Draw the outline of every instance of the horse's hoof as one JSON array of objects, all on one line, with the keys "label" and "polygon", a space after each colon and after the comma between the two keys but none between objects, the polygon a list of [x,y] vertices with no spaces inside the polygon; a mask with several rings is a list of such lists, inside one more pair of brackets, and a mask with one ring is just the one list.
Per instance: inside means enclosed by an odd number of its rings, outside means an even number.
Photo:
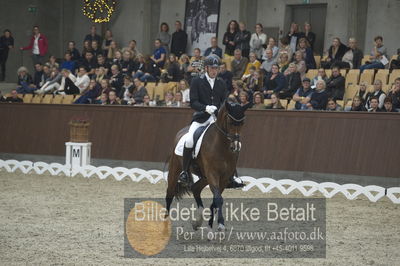
[{"label": "horse's hoof", "polygon": [[224,224],[218,224],[218,226],[217,230],[220,231],[225,231],[225,227]]}]

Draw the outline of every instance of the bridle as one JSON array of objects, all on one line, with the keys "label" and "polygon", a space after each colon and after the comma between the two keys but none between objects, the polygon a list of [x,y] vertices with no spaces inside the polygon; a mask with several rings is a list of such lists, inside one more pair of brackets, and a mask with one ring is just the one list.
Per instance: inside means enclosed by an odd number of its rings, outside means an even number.
[{"label": "bridle", "polygon": [[[231,145],[238,145],[238,146],[235,150],[235,152],[239,152],[240,150],[241,144],[240,139],[240,135],[239,133],[231,134],[225,131],[220,127],[218,125],[216,121],[214,124],[218,131],[223,135],[230,141]],[[245,115],[243,118],[239,119],[234,118],[233,116],[228,113],[227,112],[227,116],[235,122],[233,123],[239,125],[243,123],[245,119]],[[215,114],[214,115],[214,119],[217,120]],[[224,122],[227,123],[228,119]]]}]

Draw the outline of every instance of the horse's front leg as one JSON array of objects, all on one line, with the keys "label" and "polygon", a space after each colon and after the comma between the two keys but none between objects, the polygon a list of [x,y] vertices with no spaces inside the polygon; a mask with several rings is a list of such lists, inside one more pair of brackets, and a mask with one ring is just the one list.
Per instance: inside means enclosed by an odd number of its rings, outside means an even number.
[{"label": "horse's front leg", "polygon": [[[222,193],[220,189],[216,187],[214,187],[213,189],[212,187],[213,197],[213,204],[216,209],[217,207],[218,213],[218,226],[217,230],[220,231],[224,231],[225,229],[223,213],[223,202]],[[213,217],[213,210],[211,210],[212,215]]]},{"label": "horse's front leg", "polygon": [[203,203],[201,197],[201,192],[203,189],[207,184],[207,180],[204,178],[200,177],[200,178],[193,186],[192,184],[192,189],[193,195],[197,205],[197,215],[196,219],[192,222],[193,229],[196,230],[200,227],[202,226],[203,220],[203,212],[204,208]]}]

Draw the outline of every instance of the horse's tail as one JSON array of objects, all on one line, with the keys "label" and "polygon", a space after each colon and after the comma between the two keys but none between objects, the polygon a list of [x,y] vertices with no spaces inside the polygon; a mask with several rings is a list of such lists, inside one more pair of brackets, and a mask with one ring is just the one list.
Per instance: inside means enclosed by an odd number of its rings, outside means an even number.
[{"label": "horse's tail", "polygon": [[169,162],[171,158],[171,155],[169,155],[164,163],[163,170],[163,178],[166,179],[165,177],[165,173],[168,166],[169,166]]}]

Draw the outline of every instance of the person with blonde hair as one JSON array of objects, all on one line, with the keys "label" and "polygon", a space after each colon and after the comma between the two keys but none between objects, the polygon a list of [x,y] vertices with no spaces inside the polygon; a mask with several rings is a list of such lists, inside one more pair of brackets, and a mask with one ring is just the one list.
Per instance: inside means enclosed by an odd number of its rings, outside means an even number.
[{"label": "person with blonde hair", "polygon": [[264,97],[262,93],[258,91],[254,93],[253,98],[253,104],[252,109],[262,110],[266,109],[266,107],[264,103]]}]

